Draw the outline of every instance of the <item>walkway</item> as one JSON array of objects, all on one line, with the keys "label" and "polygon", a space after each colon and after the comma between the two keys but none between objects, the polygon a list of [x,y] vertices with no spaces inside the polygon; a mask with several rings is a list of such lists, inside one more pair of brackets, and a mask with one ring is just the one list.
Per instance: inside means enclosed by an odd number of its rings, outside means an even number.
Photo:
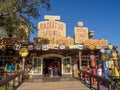
[{"label": "walkway", "polygon": [[[17,90],[96,90],[93,88],[91,89],[87,87],[89,85],[87,83],[85,84],[81,82],[78,78],[74,79],[76,78],[61,78],[57,77],[59,78],[54,78],[44,77],[44,79],[40,78],[42,79],[38,78],[34,79],[29,79],[24,82]],[[99,88],[101,89],[99,90],[107,90],[109,89],[103,86]],[[95,88],[97,87],[96,85]]]},{"label": "walkway", "polygon": [[84,84],[79,81],[75,80],[76,81],[64,81],[50,82],[32,82],[34,83],[30,82],[25,82],[16,90],[91,90],[89,88],[84,85]]}]

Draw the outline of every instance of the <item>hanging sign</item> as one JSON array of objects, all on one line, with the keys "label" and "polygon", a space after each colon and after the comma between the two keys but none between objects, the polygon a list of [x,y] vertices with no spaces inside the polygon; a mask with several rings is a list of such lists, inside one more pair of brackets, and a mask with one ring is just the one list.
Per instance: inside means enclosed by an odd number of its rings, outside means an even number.
[{"label": "hanging sign", "polygon": [[91,44],[87,47],[91,50],[95,50],[96,48],[96,46],[92,44]]},{"label": "hanging sign", "polygon": [[54,44],[53,49],[58,49],[59,47],[59,45],[55,45]]},{"label": "hanging sign", "polygon": [[48,50],[49,48],[50,47],[46,44],[44,45],[42,45],[42,50]]},{"label": "hanging sign", "polygon": [[78,49],[78,46],[76,45],[69,45],[69,49]]},{"label": "hanging sign", "polygon": [[41,50],[41,45],[39,44],[37,44],[33,47],[37,50]]},{"label": "hanging sign", "polygon": [[29,53],[29,52],[28,48],[24,47],[22,47],[19,51],[19,55],[22,57],[26,57]]},{"label": "hanging sign", "polygon": [[13,49],[18,50],[20,50],[21,46],[21,44],[16,43],[15,45],[14,43]]},{"label": "hanging sign", "polygon": [[65,49],[65,45],[61,44],[63,45],[60,45],[60,49]]},{"label": "hanging sign", "polygon": [[33,45],[28,45],[28,50],[33,50]]},{"label": "hanging sign", "polygon": [[78,49],[82,50],[83,49],[83,45],[79,44],[77,45],[78,47]]}]

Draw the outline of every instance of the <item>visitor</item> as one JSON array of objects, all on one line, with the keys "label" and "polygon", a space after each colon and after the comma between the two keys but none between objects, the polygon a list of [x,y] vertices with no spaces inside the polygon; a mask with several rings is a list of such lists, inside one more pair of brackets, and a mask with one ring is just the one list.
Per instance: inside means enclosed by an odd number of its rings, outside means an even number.
[{"label": "visitor", "polygon": [[54,76],[58,76],[58,66],[55,62],[54,66],[54,70],[53,73],[54,71]]},{"label": "visitor", "polygon": [[50,65],[48,67],[48,72],[50,77],[53,77],[53,67],[54,66]]},{"label": "visitor", "polygon": [[25,69],[27,72],[30,72],[30,65],[27,63],[26,62]]},{"label": "visitor", "polygon": [[[101,64],[99,64],[97,68],[97,75],[102,76],[103,76],[103,72],[101,66]],[[102,81],[99,81],[99,85],[101,86],[102,85]]]},{"label": "visitor", "polygon": [[97,68],[97,75],[102,76],[103,74],[101,66],[101,64],[99,64]]},{"label": "visitor", "polygon": [[[85,78],[87,83],[88,83],[90,76],[87,74],[83,74],[83,78]],[[86,66],[82,69],[86,72],[90,72],[90,69],[88,65]]]},{"label": "visitor", "polygon": [[48,65],[48,72],[49,76],[51,72],[50,68],[50,65]]},{"label": "visitor", "polygon": [[22,62],[23,61],[20,61],[19,66],[19,70],[22,70],[22,65],[23,67]]}]

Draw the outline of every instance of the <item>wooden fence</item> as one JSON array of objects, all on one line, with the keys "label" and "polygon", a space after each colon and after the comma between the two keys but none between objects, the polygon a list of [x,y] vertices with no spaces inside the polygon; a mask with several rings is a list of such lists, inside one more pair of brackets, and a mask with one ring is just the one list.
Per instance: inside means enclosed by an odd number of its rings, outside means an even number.
[{"label": "wooden fence", "polygon": [[[107,90],[112,90],[112,81],[108,79],[106,79],[101,76],[96,75],[89,72],[83,71],[85,70],[80,70],[80,73],[79,75],[81,82],[82,80],[84,84],[89,85],[87,86],[91,89],[100,90],[100,83],[99,85],[100,82],[104,83],[105,87],[109,89]],[[89,79],[87,79],[84,77],[82,76],[86,74],[89,75]],[[96,86],[93,85],[93,79],[97,80],[96,81]]]},{"label": "wooden fence", "polygon": [[24,76],[25,72],[23,71],[11,71],[9,72],[4,72],[4,74],[5,75],[1,76],[0,85],[0,90],[16,90],[17,88],[17,86],[18,88],[25,79],[25,74]]}]

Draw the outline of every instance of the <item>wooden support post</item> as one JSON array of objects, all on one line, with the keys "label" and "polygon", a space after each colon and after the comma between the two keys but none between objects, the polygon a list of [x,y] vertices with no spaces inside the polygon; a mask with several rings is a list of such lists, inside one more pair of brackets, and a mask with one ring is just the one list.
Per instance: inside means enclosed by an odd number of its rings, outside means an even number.
[{"label": "wooden support post", "polygon": [[82,65],[81,55],[81,51],[79,51],[79,70]]}]

